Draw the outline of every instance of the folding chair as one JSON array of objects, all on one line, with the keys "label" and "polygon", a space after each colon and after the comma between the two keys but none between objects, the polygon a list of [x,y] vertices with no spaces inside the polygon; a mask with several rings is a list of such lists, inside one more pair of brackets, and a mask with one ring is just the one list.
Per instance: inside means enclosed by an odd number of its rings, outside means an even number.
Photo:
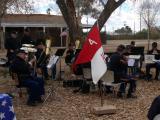
[{"label": "folding chair", "polygon": [[[107,70],[103,77],[100,79],[104,82],[103,83],[102,82],[103,86],[110,86],[112,89],[113,95],[116,96],[119,90],[121,83],[113,83],[114,79],[114,72],[110,70]],[[106,91],[105,87],[103,87],[103,90]]]},{"label": "folding chair", "polygon": [[[23,89],[24,87],[20,86],[19,81],[19,79],[17,73],[15,73],[11,72],[12,81],[11,79],[10,83],[11,89],[10,90],[11,96],[13,93],[13,96],[17,96],[18,94],[18,97],[22,98],[23,96]],[[25,87],[26,90],[27,92],[27,90]]]}]

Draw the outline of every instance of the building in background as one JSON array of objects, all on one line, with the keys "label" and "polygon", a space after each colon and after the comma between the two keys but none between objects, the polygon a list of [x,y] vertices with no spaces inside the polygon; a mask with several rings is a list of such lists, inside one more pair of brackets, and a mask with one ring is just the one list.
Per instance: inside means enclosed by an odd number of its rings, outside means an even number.
[{"label": "building in background", "polygon": [[[63,18],[63,16],[52,15],[42,14],[8,14],[3,17],[1,25],[3,28],[3,32],[5,36],[5,38],[9,36],[7,35],[13,30],[18,32],[19,39],[21,39],[23,35],[23,33],[25,28],[29,28],[31,32],[31,35],[32,39],[36,41],[38,39],[42,38],[46,35],[47,35],[51,36],[52,40],[52,46],[58,46],[65,47],[66,45],[66,37],[64,36],[60,36],[60,35],[67,27],[66,23]],[[2,43],[6,42],[4,41],[0,42]],[[2,46],[1,48],[3,48]]]}]

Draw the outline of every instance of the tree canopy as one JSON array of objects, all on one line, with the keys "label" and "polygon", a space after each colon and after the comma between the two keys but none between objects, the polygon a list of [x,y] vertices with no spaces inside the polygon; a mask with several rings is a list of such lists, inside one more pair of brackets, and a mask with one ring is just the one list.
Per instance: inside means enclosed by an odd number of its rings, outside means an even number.
[{"label": "tree canopy", "polygon": [[132,34],[132,31],[130,27],[128,26],[124,26],[126,27],[123,27],[119,29],[115,30],[115,33],[122,34]]},{"label": "tree canopy", "polygon": [[32,7],[33,1],[31,0],[1,0],[0,9],[0,22],[1,24],[1,20],[3,16],[7,13],[20,13],[27,14],[32,13],[34,12],[33,5]]}]

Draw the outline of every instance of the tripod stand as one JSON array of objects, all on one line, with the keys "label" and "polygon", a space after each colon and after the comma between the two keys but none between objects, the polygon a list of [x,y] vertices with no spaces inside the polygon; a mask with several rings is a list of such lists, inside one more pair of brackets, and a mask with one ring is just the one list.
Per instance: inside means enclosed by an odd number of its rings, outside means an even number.
[{"label": "tripod stand", "polygon": [[60,70],[59,74],[60,72],[59,77],[59,81],[63,80],[62,79],[62,75],[61,72],[62,74],[61,65],[62,67],[61,59],[65,51],[65,49],[61,49],[63,48],[59,49],[58,49],[55,54],[57,56],[59,56],[59,72]]},{"label": "tripod stand", "polygon": [[[63,56],[65,49],[58,49],[55,54],[56,55],[52,56],[50,60],[48,66],[47,64],[47,68],[53,69],[54,66],[55,68],[54,64],[55,66],[57,62],[59,59],[60,65],[60,81],[61,79],[61,56]],[[54,84],[52,83],[50,87],[49,86],[48,93],[49,93],[44,100],[44,103],[47,101],[50,96],[52,96],[52,97],[56,95],[57,93],[55,89]],[[52,76],[51,74],[52,78],[53,79],[53,71],[51,72]],[[54,81],[52,79],[52,82]]]}]

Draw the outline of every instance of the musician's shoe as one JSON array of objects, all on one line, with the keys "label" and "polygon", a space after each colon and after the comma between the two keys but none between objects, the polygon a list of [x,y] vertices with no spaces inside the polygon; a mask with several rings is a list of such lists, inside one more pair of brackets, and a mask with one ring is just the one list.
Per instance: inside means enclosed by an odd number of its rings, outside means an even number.
[{"label": "musician's shoe", "polygon": [[150,81],[151,79],[152,81],[152,75],[150,74],[146,76],[146,80]]},{"label": "musician's shoe", "polygon": [[39,98],[39,99],[35,101],[38,103],[43,103],[45,101],[43,99]]},{"label": "musician's shoe", "polygon": [[118,92],[117,95],[118,98],[124,98],[124,94],[122,92]]},{"label": "musician's shoe", "polygon": [[50,78],[49,77],[45,77],[45,80],[49,80]]},{"label": "musician's shoe", "polygon": [[35,102],[32,101],[28,101],[27,104],[29,106],[37,106]]},{"label": "musician's shoe", "polygon": [[156,75],[155,80],[158,80],[158,76],[157,77]]},{"label": "musician's shoe", "polygon": [[137,98],[137,96],[131,94],[127,94],[127,98]]}]

